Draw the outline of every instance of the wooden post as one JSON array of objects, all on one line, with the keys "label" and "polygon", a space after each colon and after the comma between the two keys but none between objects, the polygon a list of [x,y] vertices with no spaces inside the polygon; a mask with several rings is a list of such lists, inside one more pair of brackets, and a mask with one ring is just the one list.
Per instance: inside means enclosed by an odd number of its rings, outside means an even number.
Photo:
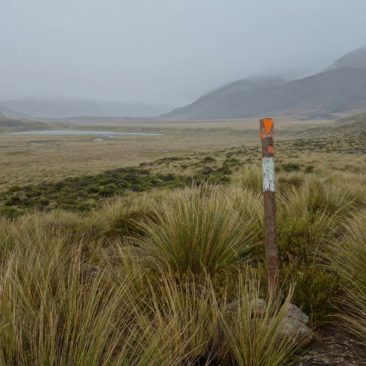
[{"label": "wooden post", "polygon": [[273,128],[274,126],[273,119],[269,118],[260,119],[260,136],[262,143],[262,154],[263,176],[263,186],[265,226],[265,235],[266,241],[265,245],[266,261],[268,280],[268,287],[269,291],[277,291],[278,287],[279,272],[278,265],[278,250],[276,242],[276,214],[275,191],[275,179],[274,156]]}]

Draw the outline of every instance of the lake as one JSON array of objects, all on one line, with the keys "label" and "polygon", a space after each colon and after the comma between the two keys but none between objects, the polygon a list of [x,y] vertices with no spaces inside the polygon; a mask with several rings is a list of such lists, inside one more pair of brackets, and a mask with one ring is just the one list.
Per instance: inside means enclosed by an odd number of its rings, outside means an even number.
[{"label": "lake", "polygon": [[89,135],[109,137],[120,136],[162,136],[162,134],[156,133],[132,132],[117,132],[113,131],[91,130],[67,130],[69,129],[62,130],[58,130],[38,130],[18,132],[10,133],[16,135],[23,135],[58,136],[82,136]]}]

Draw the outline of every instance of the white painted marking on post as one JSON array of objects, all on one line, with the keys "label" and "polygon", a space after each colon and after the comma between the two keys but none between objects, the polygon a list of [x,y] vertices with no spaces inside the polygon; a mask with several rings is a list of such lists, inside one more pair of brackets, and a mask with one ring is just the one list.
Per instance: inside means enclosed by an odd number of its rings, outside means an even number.
[{"label": "white painted marking on post", "polygon": [[275,192],[275,174],[274,159],[272,158],[264,157],[263,160],[263,191],[266,192],[266,191]]}]

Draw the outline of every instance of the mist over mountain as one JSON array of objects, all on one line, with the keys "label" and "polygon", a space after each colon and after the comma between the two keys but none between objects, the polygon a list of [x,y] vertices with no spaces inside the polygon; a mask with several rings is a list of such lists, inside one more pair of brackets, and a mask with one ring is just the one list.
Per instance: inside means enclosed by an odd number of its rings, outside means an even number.
[{"label": "mist over mountain", "polygon": [[366,48],[361,48],[345,55],[336,61],[328,70],[311,76],[288,82],[277,79],[266,78],[260,79],[246,79],[237,81],[203,96],[191,104],[174,110],[162,117],[166,119],[181,120],[238,118],[253,117],[268,115],[288,115],[306,118],[329,118],[341,114],[345,114],[357,111],[366,111]]},{"label": "mist over mountain", "polygon": [[329,68],[322,72],[307,77],[289,81],[279,77],[255,77],[242,79],[229,83],[203,95],[191,104],[175,109],[168,113],[164,114],[164,108],[140,103],[107,102],[73,99],[17,99],[5,101],[0,101],[0,114],[19,117],[42,118],[70,118],[85,117],[89,119],[93,117],[119,118],[118,117],[142,118],[156,117],[167,120],[189,120],[222,119],[254,117],[266,115],[285,115],[303,118],[331,118],[358,112],[366,111],[366,46],[348,53],[336,60]]},{"label": "mist over mountain", "polygon": [[0,102],[0,116],[14,116],[19,117],[23,116],[23,114],[15,111],[7,107]]},{"label": "mist over mountain", "polygon": [[343,67],[361,69],[366,69],[366,46],[352,51],[339,58],[333,65],[331,68],[338,68]]},{"label": "mist over mountain", "polygon": [[110,117],[144,117],[156,115],[164,112],[164,108],[147,105],[141,103],[106,102],[72,99],[14,99],[16,100],[0,101],[0,113],[11,115],[24,115],[35,118],[65,118],[83,116]]}]

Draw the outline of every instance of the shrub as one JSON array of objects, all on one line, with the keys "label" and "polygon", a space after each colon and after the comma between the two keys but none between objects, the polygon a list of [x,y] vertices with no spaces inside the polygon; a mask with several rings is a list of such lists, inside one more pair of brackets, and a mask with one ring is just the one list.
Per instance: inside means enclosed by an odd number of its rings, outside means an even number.
[{"label": "shrub", "polygon": [[216,159],[214,157],[210,156],[205,156],[207,157],[203,158],[201,162],[204,164],[208,164],[216,162]]},{"label": "shrub", "polygon": [[313,165],[308,165],[304,170],[305,173],[313,173],[315,168]]},{"label": "shrub", "polygon": [[284,290],[288,292],[289,288],[294,285],[293,302],[303,310],[307,314],[309,314],[311,319],[314,324],[330,320],[330,315],[335,313],[334,306],[341,293],[339,281],[339,277],[316,260],[305,262],[299,262],[295,259],[289,263],[281,265],[281,277]]},{"label": "shrub", "polygon": [[283,164],[281,165],[282,169],[286,172],[296,172],[301,170],[301,168],[299,164],[295,163],[286,163],[288,164]]}]

